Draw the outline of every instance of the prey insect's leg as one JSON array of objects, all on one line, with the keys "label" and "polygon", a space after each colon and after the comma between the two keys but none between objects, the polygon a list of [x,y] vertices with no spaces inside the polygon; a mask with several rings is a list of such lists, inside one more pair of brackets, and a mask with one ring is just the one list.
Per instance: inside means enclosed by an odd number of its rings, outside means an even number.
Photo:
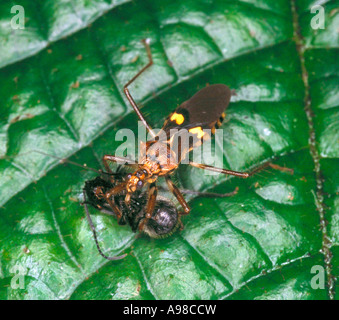
[{"label": "prey insect's leg", "polygon": [[121,219],[122,215],[122,213],[119,207],[117,206],[112,198],[112,196],[113,196],[123,191],[126,187],[126,183],[124,182],[122,182],[110,190],[105,193],[105,195],[104,195],[106,200],[112,209],[115,214],[116,214],[118,221]]},{"label": "prey insect's leg", "polygon": [[97,235],[95,227],[89,213],[86,201],[86,192],[87,191],[83,190],[84,202],[84,206],[87,219],[93,234],[94,239],[99,253],[100,253],[101,256],[108,260],[116,260],[123,259],[127,254],[122,255],[120,256],[112,257],[105,255],[102,251],[97,238]]},{"label": "prey insect's leg", "polygon": [[214,167],[208,165],[195,163],[190,161],[189,163],[191,166],[216,172],[235,176],[243,178],[248,178],[252,176],[258,172],[269,166],[276,170],[287,171],[291,172],[293,175],[293,169],[285,168],[273,164],[269,162],[267,162],[260,166],[249,172],[241,172],[219,168]]},{"label": "prey insect's leg", "polygon": [[[122,216],[122,213],[120,209],[114,202],[114,200],[112,200],[112,196],[113,196],[123,191],[126,187],[126,183],[122,182],[107,192],[105,194],[105,198],[108,203],[114,212],[117,216],[117,219],[120,220]],[[111,155],[104,155],[103,160],[104,165],[107,171],[111,171],[110,167],[109,166],[109,162],[125,162],[125,165],[129,165],[133,166],[136,165],[135,162],[129,159],[125,158],[118,157]]]},{"label": "prey insect's leg", "polygon": [[149,189],[148,200],[146,210],[146,214],[144,219],[142,220],[141,221],[139,225],[139,231],[142,231],[144,227],[144,226],[147,222],[152,216],[154,211],[155,205],[156,204],[157,190],[156,183],[154,182],[150,184]]},{"label": "prey insect's leg", "polygon": [[175,196],[184,210],[184,213],[181,214],[189,214],[190,210],[190,208],[187,203],[180,191],[174,184],[171,179],[170,176],[166,175],[165,178],[168,186],[170,190]]},{"label": "prey insect's leg", "polygon": [[147,53],[149,61],[147,65],[142,68],[132,79],[125,84],[124,88],[124,92],[129,102],[132,106],[139,118],[143,123],[148,131],[152,136],[154,138],[156,136],[152,129],[147,122],[144,117],[134,100],[129,91],[128,86],[138,77],[148,68],[153,64],[153,62],[148,39],[144,40],[141,41],[144,43]]}]

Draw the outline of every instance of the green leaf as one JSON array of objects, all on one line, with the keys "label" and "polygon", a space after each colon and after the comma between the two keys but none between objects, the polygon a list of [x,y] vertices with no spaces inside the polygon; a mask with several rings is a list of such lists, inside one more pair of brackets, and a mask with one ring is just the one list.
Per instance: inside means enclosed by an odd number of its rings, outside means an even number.
[{"label": "green leaf", "polygon": [[[339,124],[338,120],[339,74],[339,1],[328,1],[322,5],[325,10],[325,29],[312,29],[311,20],[317,15],[310,10],[318,2],[309,0],[247,1],[204,0],[194,1],[108,1],[31,1],[18,1],[25,11],[25,29],[11,29],[12,3],[5,2],[0,5],[0,207],[0,299],[337,299],[336,283],[339,261]],[[293,169],[295,174],[270,168],[246,180],[218,175],[207,175],[205,171],[183,165],[174,173],[179,188],[224,193],[239,188],[238,194],[228,198],[190,197],[191,214],[182,218],[185,229],[166,239],[156,240],[134,235],[128,226],[119,226],[114,218],[91,211],[103,250],[111,255],[127,253],[127,258],[117,261],[106,261],[98,253],[81,204],[83,183],[97,174],[33,151],[37,150],[98,169],[102,167],[101,157],[105,154],[113,154],[122,142],[116,139],[117,130],[127,128],[138,134],[137,118],[123,94],[122,88],[147,62],[147,55],[140,39],[150,38],[154,65],[131,86],[131,93],[154,128],[159,128],[168,114],[206,84],[223,83],[235,90],[223,126],[223,167],[241,171],[248,171],[268,160],[279,166]],[[212,156],[207,156],[204,163],[214,162]]]}]

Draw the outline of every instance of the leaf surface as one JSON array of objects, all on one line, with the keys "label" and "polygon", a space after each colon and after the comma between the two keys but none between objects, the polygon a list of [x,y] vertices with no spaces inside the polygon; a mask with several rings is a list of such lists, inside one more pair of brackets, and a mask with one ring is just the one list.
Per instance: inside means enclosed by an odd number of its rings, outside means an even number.
[{"label": "leaf surface", "polygon": [[[11,5],[6,2],[0,5],[0,109],[0,299],[335,299],[339,295],[335,289],[339,258],[339,175],[339,125],[338,102],[339,82],[338,45],[339,1],[326,1],[325,8],[325,29],[312,29],[311,21],[315,14],[310,11],[317,1],[209,1],[205,0],[193,1],[58,1],[20,1],[25,10],[25,29],[11,30]],[[101,157],[105,154],[113,154],[121,144],[116,135],[124,127],[138,133],[137,120],[121,89],[147,62],[147,55],[140,39],[150,38],[154,64],[129,88],[153,128],[160,128],[165,118],[181,103],[208,84],[223,83],[236,90],[222,126],[222,167],[246,172],[271,159],[278,166],[294,169],[294,174],[270,168],[247,180],[219,175],[207,175],[205,171],[182,164],[174,175],[179,188],[224,193],[240,188],[235,196],[227,198],[190,197],[191,214],[183,218],[184,230],[167,239],[155,240],[136,235],[127,227],[119,226],[115,219],[91,211],[104,251],[112,255],[129,253],[125,259],[112,262],[104,260],[98,253],[81,204],[83,183],[97,174],[33,151],[37,150],[98,169],[102,167]],[[324,282],[315,282],[315,266],[323,272]],[[213,164],[213,155],[204,154],[203,163]],[[15,276],[24,273],[22,290],[16,286],[21,280]]]}]

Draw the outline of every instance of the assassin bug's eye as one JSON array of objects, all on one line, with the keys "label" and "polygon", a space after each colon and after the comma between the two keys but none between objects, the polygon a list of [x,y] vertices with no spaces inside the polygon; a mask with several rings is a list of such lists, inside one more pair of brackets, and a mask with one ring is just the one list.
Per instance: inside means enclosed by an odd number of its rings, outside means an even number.
[{"label": "assassin bug's eye", "polygon": [[142,174],[143,173],[137,172],[136,175],[139,179],[140,177]]},{"label": "assassin bug's eye", "polygon": [[132,174],[129,174],[125,177],[129,180],[132,176]]},{"label": "assassin bug's eye", "polygon": [[137,189],[138,189],[142,188],[143,184],[143,181],[139,180],[137,184]]}]

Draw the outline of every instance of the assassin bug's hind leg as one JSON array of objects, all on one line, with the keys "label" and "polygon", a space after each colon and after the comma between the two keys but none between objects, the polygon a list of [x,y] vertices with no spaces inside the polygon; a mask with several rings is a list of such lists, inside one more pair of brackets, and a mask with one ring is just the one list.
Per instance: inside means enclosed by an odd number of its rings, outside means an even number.
[{"label": "assassin bug's hind leg", "polygon": [[260,166],[249,172],[242,172],[225,169],[198,163],[192,162],[190,161],[189,163],[191,166],[220,173],[231,175],[243,178],[248,178],[254,175],[264,169],[268,167],[268,166],[274,169],[287,172],[293,174],[293,169],[278,166],[278,165],[273,164],[270,162],[266,162]]}]

